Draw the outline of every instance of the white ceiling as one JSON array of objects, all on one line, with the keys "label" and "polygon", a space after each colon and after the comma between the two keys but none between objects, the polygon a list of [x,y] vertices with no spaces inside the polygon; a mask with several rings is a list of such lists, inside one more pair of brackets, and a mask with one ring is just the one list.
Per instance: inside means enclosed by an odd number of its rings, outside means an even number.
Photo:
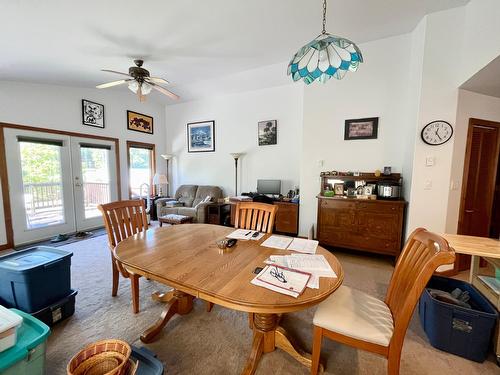
[{"label": "white ceiling", "polygon": [[500,98],[500,56],[499,56],[478,72],[463,84],[462,84],[461,88],[466,90],[471,91],[482,94],[496,97]]},{"label": "white ceiling", "polygon": [[[134,58],[143,58],[147,69],[155,76],[163,77],[172,82],[171,89],[180,93],[185,99],[197,96],[195,83],[287,61],[297,49],[321,33],[321,0],[203,0],[96,1],[38,0],[24,1],[0,0],[0,79],[88,87],[120,78],[112,74],[99,71],[104,68],[126,72]],[[467,0],[330,0],[328,4],[328,31],[360,43],[409,32],[425,14],[466,4]],[[127,90],[122,86],[116,90]]]}]

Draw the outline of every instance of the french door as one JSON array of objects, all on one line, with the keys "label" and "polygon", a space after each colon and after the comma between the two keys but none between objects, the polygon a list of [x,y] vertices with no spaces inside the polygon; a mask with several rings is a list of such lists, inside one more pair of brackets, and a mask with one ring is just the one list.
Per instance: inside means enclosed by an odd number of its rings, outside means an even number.
[{"label": "french door", "polygon": [[15,245],[31,242],[51,237],[58,234],[85,230],[102,226],[102,218],[97,208],[98,204],[109,202],[118,199],[115,148],[115,142],[48,133],[5,128],[4,132],[13,228]]}]

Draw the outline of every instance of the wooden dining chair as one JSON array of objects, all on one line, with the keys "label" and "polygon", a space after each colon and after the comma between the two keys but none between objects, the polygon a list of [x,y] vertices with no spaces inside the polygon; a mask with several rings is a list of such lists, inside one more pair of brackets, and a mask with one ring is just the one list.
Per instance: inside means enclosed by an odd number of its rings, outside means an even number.
[{"label": "wooden dining chair", "polygon": [[269,233],[273,232],[275,218],[278,206],[270,204],[255,202],[239,202],[236,207],[235,224],[235,228],[254,230],[261,232]]},{"label": "wooden dining chair", "polygon": [[130,272],[114,257],[114,251],[117,245],[125,239],[137,233],[148,230],[148,224],[144,204],[142,200],[126,200],[100,205],[98,207],[102,214],[108,237],[108,244],[111,251],[112,267],[112,296],[116,296],[119,283],[119,273],[125,278],[129,278],[131,282],[133,313],[139,313],[139,280],[140,276]]},{"label": "wooden dining chair", "polygon": [[453,263],[455,258],[454,251],[445,239],[422,228],[418,228],[410,236],[398,260],[390,282],[384,302],[361,291],[342,286],[334,293],[319,305],[313,320],[314,325],[311,375],[317,374],[319,363],[322,339],[325,336],[340,343],[382,355],[388,359],[388,375],[399,375],[400,360],[405,334],[413,312],[422,292],[435,270],[441,265]]}]

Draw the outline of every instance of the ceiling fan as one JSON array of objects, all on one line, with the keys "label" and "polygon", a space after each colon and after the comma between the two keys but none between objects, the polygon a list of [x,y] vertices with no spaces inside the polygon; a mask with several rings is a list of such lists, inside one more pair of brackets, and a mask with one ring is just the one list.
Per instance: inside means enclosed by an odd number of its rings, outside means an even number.
[{"label": "ceiling fan", "polygon": [[138,59],[134,60],[135,66],[129,67],[129,74],[107,69],[101,69],[105,72],[109,72],[128,77],[123,79],[102,84],[95,86],[99,89],[107,88],[127,83],[130,90],[138,95],[139,100],[142,102],[146,100],[146,96],[154,89],[167,96],[175,100],[179,99],[179,96],[159,85],[162,84],[169,84],[169,82],[162,78],[151,77],[149,71],[141,67],[145,61]]}]

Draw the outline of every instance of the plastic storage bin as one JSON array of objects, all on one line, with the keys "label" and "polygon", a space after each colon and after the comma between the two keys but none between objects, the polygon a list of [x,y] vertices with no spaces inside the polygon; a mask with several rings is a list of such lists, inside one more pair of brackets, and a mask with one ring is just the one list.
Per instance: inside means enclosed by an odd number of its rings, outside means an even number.
[{"label": "plastic storage bin", "polygon": [[17,340],[17,332],[23,321],[22,317],[6,308],[0,305],[0,353],[12,347],[16,344]]},{"label": "plastic storage bin", "polygon": [[487,356],[492,334],[498,318],[498,313],[488,300],[473,286],[466,282],[448,278],[433,276],[426,287],[450,292],[457,288],[469,292],[471,309],[458,306],[434,299],[425,288],[419,302],[419,315],[421,323],[432,346],[441,350],[478,362],[483,362]]},{"label": "plastic storage bin", "polygon": [[49,326],[52,326],[57,323],[69,317],[74,314],[75,308],[75,298],[78,292],[72,289],[69,295],[55,303],[44,308],[36,312],[31,314],[31,315],[40,320]]},{"label": "plastic storage bin", "polygon": [[50,333],[49,327],[30,315],[18,310],[10,309],[23,318],[23,322],[18,332],[18,340],[16,345],[0,354],[0,373],[3,375],[45,375],[45,363],[46,341]]},{"label": "plastic storage bin", "polygon": [[70,294],[70,269],[72,253],[52,247],[40,246],[12,253],[0,258],[0,304],[30,313],[38,311]]},{"label": "plastic storage bin", "polygon": [[162,375],[164,372],[164,367],[161,361],[157,359],[155,354],[146,348],[144,347],[139,348],[132,346],[132,352],[131,357],[140,362],[135,375]]}]

